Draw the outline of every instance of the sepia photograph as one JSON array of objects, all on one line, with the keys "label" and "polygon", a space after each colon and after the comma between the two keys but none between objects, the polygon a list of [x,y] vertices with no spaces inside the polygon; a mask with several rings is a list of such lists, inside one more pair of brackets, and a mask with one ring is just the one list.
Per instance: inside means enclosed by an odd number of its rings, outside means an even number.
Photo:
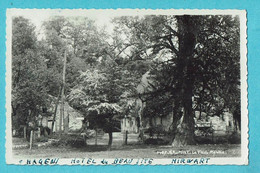
[{"label": "sepia photograph", "polygon": [[127,9],[110,10],[60,9],[7,9],[6,44],[7,48],[6,69],[6,110],[6,160],[8,164],[35,165],[75,165],[108,165],[119,164],[142,165],[194,164],[198,165],[213,164],[221,165],[229,164],[244,165],[248,164],[248,132],[247,83],[246,12],[242,10],[161,10]]}]

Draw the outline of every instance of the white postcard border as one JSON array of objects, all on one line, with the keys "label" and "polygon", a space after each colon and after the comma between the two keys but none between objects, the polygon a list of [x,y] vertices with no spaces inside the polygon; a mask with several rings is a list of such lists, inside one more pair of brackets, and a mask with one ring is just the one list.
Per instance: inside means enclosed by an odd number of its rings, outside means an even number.
[{"label": "white postcard border", "polygon": [[[196,9],[192,10],[183,10],[167,9],[169,10],[158,9],[154,10],[150,9],[17,9],[13,8],[11,9],[7,9],[6,14],[6,50],[6,163],[8,164],[29,165],[25,160],[16,159],[12,157],[12,144],[11,113],[11,101],[12,65],[11,51],[12,37],[12,17],[29,11],[33,16],[37,12],[44,12],[58,15],[71,16],[79,15],[82,16],[91,14],[94,15],[102,15],[108,13],[115,16],[120,16],[125,15],[129,16],[134,15],[146,15],[150,14],[163,15],[182,15],[186,14],[193,15],[240,15],[240,52],[241,56],[240,60],[241,78],[241,157],[223,158],[209,158],[208,162],[202,164],[211,165],[248,165],[248,156],[249,152],[248,145],[248,96],[247,87],[248,89],[247,80],[247,39],[246,10],[200,10]],[[184,163],[176,163],[172,160],[181,158],[158,159],[154,158],[149,158],[153,160],[148,165],[160,165],[191,164],[195,165],[198,163],[187,163],[188,158],[184,158],[186,162]],[[62,158],[58,158],[58,165],[74,165],[70,162],[75,158],[66,159]],[[95,159],[95,163],[84,164],[86,163],[80,163],[80,165],[105,165],[100,162],[104,159]],[[111,159],[105,159],[109,164],[107,165],[112,165],[117,158]],[[132,158],[134,161],[129,165],[143,165],[137,163],[138,158]],[[35,158],[38,163],[40,158]],[[41,158],[42,160],[46,160],[46,158]],[[197,158],[189,158],[193,160]],[[33,158],[29,160],[33,162]]]}]

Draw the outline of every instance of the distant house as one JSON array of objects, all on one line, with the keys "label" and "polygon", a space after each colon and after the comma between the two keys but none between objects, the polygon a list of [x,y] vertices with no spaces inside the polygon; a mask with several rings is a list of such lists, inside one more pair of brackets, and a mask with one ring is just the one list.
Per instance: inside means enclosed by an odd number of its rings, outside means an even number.
[{"label": "distant house", "polygon": [[[140,99],[136,99],[135,102],[135,111],[130,115],[126,115],[121,121],[121,131],[123,132],[127,131],[130,133],[138,133],[141,127],[143,129],[149,129],[147,128],[158,126],[162,127],[164,131],[168,131],[172,129],[173,116],[172,112],[167,115],[161,116],[152,116],[148,118],[144,118],[142,113],[146,105],[147,104]],[[195,110],[195,124],[203,122],[205,122],[210,123],[215,132],[219,131],[218,132],[222,131],[223,132],[232,131],[234,130],[233,115],[227,111],[224,113],[222,117],[215,116],[209,117],[206,116],[206,113],[201,113],[203,114],[202,119],[199,119],[199,112]],[[152,89],[149,83],[152,83],[151,79],[148,78],[150,77],[149,72],[148,72],[143,75],[140,83],[137,88],[138,93],[142,94],[151,91]]]},{"label": "distant house", "polygon": [[139,126],[138,124],[139,122],[137,118],[139,117],[135,117],[127,116],[128,117],[124,117],[121,121],[121,132],[125,132],[128,131],[130,133],[138,133],[139,131],[140,124]]},{"label": "distant house", "polygon": [[[142,99],[137,98],[135,101],[134,111],[132,111],[131,115],[126,115],[121,121],[121,132],[123,132],[127,131],[130,133],[137,133],[142,129],[147,129],[153,126],[163,125],[162,126],[166,132],[167,131],[168,131],[172,123],[172,118],[173,116],[169,114],[161,117],[156,116],[151,118],[144,118],[143,115],[143,111],[145,107],[146,103],[141,100]],[[137,91],[141,94],[151,90],[149,83],[149,76],[150,76],[149,72],[148,72],[143,75],[140,83],[137,87]]]},{"label": "distant house", "polygon": [[[69,131],[75,131],[81,129],[82,125],[82,121],[84,118],[82,114],[81,114],[71,107],[69,105],[67,102],[65,102],[64,107],[64,117],[60,122],[60,104],[59,104],[57,109],[56,116],[55,120],[54,127],[53,131],[56,132],[60,131],[60,123],[62,123],[62,128],[61,130],[63,131],[67,129]],[[51,129],[54,116],[54,108],[53,107],[51,112],[53,112],[51,115],[52,116],[42,116],[42,120],[41,120],[43,128],[44,127],[48,127]]]}]

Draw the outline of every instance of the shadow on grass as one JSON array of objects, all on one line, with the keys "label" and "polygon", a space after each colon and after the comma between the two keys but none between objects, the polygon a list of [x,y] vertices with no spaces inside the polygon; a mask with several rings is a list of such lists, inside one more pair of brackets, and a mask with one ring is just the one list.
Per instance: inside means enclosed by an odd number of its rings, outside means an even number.
[{"label": "shadow on grass", "polygon": [[[156,144],[152,142],[148,143],[131,143],[127,145],[122,145],[124,144],[117,142],[119,141],[113,141],[112,147],[110,151],[130,151],[135,152],[135,150],[144,149],[149,149],[157,151],[164,150],[217,150],[215,149],[227,150],[231,149],[235,146],[227,143],[227,139],[226,139],[222,142],[222,138],[216,140],[214,144],[213,141],[209,139],[204,137],[205,138],[197,138],[197,145],[188,146],[180,147],[174,147],[168,144],[168,145],[157,143]],[[104,144],[97,144],[99,145],[91,144],[86,145],[85,141],[81,138],[80,138],[75,135],[68,135],[66,136],[62,136],[59,141],[59,142],[53,145],[52,146],[60,148],[63,147],[70,149],[74,151],[89,152],[93,153],[96,152],[109,151],[108,149],[108,145],[106,145],[104,140],[101,142]],[[94,139],[90,139],[88,140],[92,140]]]},{"label": "shadow on grass", "polygon": [[87,145],[83,146],[79,148],[76,148],[80,151],[85,152],[97,152],[104,151],[108,151],[108,145]]},{"label": "shadow on grass", "polygon": [[[100,145],[102,144],[94,145],[87,145],[83,142],[85,141],[77,141],[67,145],[79,151],[88,152],[96,152],[105,151],[109,151],[108,148],[109,148],[108,145]],[[122,151],[126,150],[129,151],[137,149],[144,149],[153,148],[160,147],[155,145],[139,144],[131,144],[125,145],[121,144],[113,145],[113,143],[110,151]]]}]

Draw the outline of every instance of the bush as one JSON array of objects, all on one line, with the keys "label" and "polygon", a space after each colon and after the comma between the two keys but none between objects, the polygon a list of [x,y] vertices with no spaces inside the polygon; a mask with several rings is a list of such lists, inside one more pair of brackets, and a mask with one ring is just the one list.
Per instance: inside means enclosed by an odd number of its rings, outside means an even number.
[{"label": "bush", "polygon": [[159,126],[154,126],[147,129],[146,129],[144,133],[148,133],[150,137],[157,135],[158,136],[162,135],[166,135],[166,133],[162,125],[157,125]]},{"label": "bush", "polygon": [[65,146],[69,146],[77,148],[85,147],[86,145],[85,141],[83,140],[81,136],[78,135],[80,134],[77,134],[73,135],[62,135],[59,140],[59,141],[53,144],[55,146],[61,146],[61,147]]},{"label": "bush", "polygon": [[230,144],[241,144],[241,135],[235,132],[234,132],[229,136],[228,141]]},{"label": "bush", "polygon": [[48,138],[44,136],[40,136],[42,137],[36,138],[36,142],[48,142]]},{"label": "bush", "polygon": [[85,147],[86,146],[86,142],[85,141],[81,139],[76,139],[78,140],[69,140],[67,141],[67,145],[71,146],[72,147],[78,148]]},{"label": "bush", "polygon": [[41,125],[40,130],[41,135],[46,136],[50,135],[51,131],[52,130],[48,127],[44,127],[42,126]]},{"label": "bush", "polygon": [[195,140],[197,144],[213,144],[214,142],[212,139],[212,138],[201,136],[195,136]]},{"label": "bush", "polygon": [[165,145],[169,144],[169,141],[164,139],[158,138],[149,138],[144,141],[145,144],[156,145]]}]

